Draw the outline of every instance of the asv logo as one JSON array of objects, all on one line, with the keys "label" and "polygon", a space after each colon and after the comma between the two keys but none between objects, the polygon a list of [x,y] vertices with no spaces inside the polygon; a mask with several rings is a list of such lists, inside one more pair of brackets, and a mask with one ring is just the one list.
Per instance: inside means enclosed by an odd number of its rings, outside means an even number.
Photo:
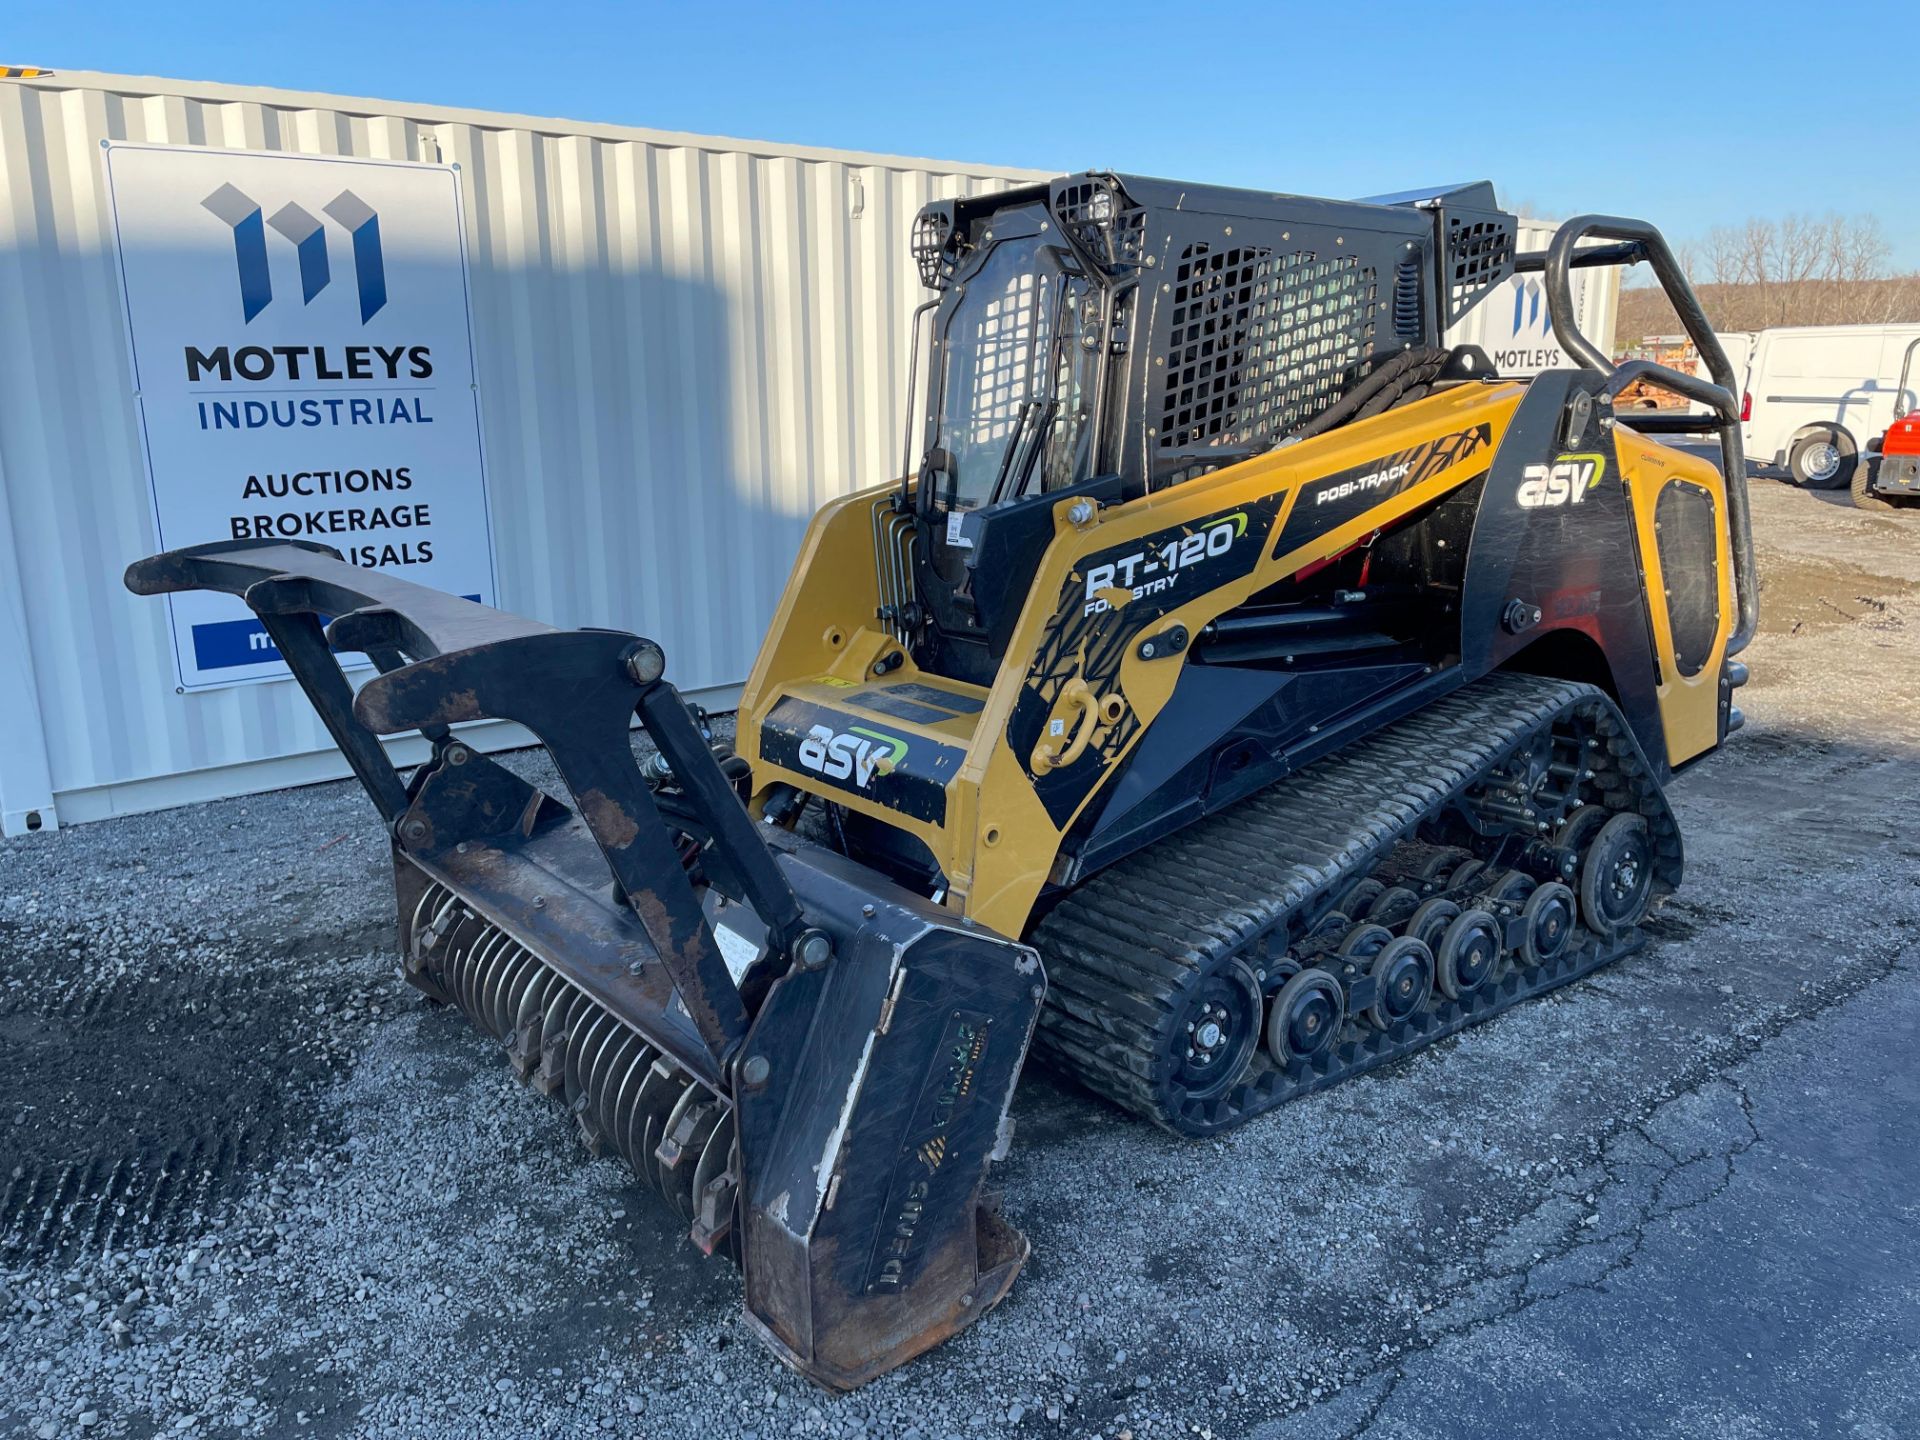
[{"label": "asv logo", "polygon": [[1581,503],[1587,494],[1600,482],[1605,470],[1605,458],[1596,454],[1564,455],[1551,464],[1530,464],[1525,467],[1517,498],[1522,508],[1544,508]]},{"label": "asv logo", "polygon": [[853,727],[849,733],[837,733],[825,725],[814,725],[798,749],[801,765],[831,779],[852,780],[856,787],[866,789],[875,776],[891,773],[907,753],[907,742],[880,732]]}]

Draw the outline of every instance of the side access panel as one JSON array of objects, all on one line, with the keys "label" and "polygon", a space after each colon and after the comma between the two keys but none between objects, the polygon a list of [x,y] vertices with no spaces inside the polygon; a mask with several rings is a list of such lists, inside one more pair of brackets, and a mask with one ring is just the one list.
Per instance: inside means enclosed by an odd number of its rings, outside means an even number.
[{"label": "side access panel", "polygon": [[1717,746],[1727,733],[1732,688],[1724,677],[1727,644],[1736,616],[1725,482],[1712,464],[1646,440],[1623,427],[1615,427],[1618,449],[1632,502],[1659,675],[1657,690],[1670,761],[1675,767]]},{"label": "side access panel", "polygon": [[[1462,605],[1463,669],[1469,675],[1533,663],[1563,674],[1569,656],[1584,654],[1606,671],[1619,706],[1644,752],[1664,771],[1718,743],[1726,720],[1718,674],[1733,615],[1723,488],[1711,464],[1646,440],[1612,421],[1610,409],[1598,394],[1604,378],[1581,370],[1542,374],[1528,389],[1494,460],[1473,534]],[[1687,671],[1678,664],[1667,592],[1681,570],[1698,571],[1686,577]],[[1685,509],[1687,522],[1670,538],[1658,527],[1660,499],[1675,486],[1685,487],[1665,503]],[[1577,669],[1566,678],[1601,679]]]}]

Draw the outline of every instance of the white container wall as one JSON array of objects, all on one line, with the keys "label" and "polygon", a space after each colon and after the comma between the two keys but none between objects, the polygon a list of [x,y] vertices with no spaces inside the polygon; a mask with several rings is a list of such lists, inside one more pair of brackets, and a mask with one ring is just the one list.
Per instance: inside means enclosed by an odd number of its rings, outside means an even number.
[{"label": "white container wall", "polygon": [[344,763],[291,680],[177,694],[163,604],[124,591],[124,565],[155,548],[101,152],[107,140],[459,164],[500,605],[560,625],[596,624],[636,630],[661,640],[682,691],[724,704],[745,677],[809,515],[828,498],[893,477],[901,461],[909,317],[924,296],[907,243],[912,216],[927,199],[993,190],[1038,177],[1026,172],[245,88],[67,72],[40,81],[0,81],[0,668],[0,818],[9,832],[346,774]]}]

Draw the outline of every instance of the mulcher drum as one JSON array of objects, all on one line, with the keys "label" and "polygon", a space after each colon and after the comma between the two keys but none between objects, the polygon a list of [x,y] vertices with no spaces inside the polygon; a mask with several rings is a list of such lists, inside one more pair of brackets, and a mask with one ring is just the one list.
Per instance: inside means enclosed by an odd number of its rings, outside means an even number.
[{"label": "mulcher drum", "polygon": [[[1510,955],[1491,981],[1454,1001],[1435,991],[1426,1006],[1384,1032],[1349,1016],[1339,1042],[1312,1061],[1275,1066],[1262,1051],[1239,1084],[1209,1100],[1190,1100],[1170,1086],[1171,1034],[1199,978],[1239,958],[1264,978],[1277,973],[1333,897],[1370,873],[1421,828],[1556,722],[1582,721],[1598,739],[1583,797],[1648,821],[1662,892],[1679,880],[1681,854],[1678,828],[1650,768],[1612,700],[1592,685],[1496,673],[1100,873],[1053,908],[1033,933],[1050,981],[1034,1052],[1118,1104],[1183,1135],[1216,1134],[1276,1105],[1396,1059],[1538,994],[1568,983],[1643,945],[1646,936],[1636,925],[1605,941],[1582,925],[1558,959],[1529,968]],[[1484,905],[1485,896],[1433,885],[1422,892]]]}]

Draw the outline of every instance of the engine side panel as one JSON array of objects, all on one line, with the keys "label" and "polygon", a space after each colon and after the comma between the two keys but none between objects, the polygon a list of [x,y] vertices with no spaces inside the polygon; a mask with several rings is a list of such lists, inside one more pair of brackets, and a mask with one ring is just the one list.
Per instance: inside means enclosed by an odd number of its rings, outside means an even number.
[{"label": "engine side panel", "polygon": [[[1604,406],[1582,400],[1598,391],[1602,378],[1587,372],[1550,372],[1533,383],[1489,476],[1470,547],[1462,609],[1463,669],[1471,676],[1506,667],[1601,683],[1612,694],[1648,757],[1664,771],[1708,750],[1724,737],[1728,693],[1720,679],[1734,612],[1724,485],[1712,463],[1657,444],[1612,421]],[[1681,664],[1669,596],[1688,598],[1686,664]],[[1516,629],[1503,613],[1516,598],[1538,609],[1539,617]],[[1685,505],[1690,523],[1660,526],[1662,503]],[[1581,669],[1575,661],[1583,653],[1601,670]]]},{"label": "engine side panel", "polygon": [[[873,491],[819,517],[743,704],[740,742],[761,787],[782,780],[892,826],[920,843],[946,879],[949,905],[1007,934],[1020,934],[1048,882],[1070,883],[1149,839],[1493,669],[1512,668],[1601,683],[1615,698],[1645,751],[1662,772],[1711,748],[1725,733],[1724,643],[1733,621],[1724,489],[1712,466],[1614,426],[1584,372],[1559,372],[1518,385],[1465,385],[1120,507],[1076,528],[1061,501],[1050,545],[991,689],[925,673],[874,617]],[[1217,725],[1195,724],[1188,748],[1158,735],[1159,795],[1115,782],[1194,666],[1188,648],[1205,625],[1273,586],[1404,522],[1400,562],[1458,587],[1458,653],[1423,667],[1353,661],[1284,688],[1272,668],[1235,667],[1260,745]],[[1164,815],[1164,823],[1122,825],[1080,863],[1075,827],[1111,794]],[[1258,760],[1244,780],[1196,803],[1185,793],[1212,753],[1244,742]]]}]

